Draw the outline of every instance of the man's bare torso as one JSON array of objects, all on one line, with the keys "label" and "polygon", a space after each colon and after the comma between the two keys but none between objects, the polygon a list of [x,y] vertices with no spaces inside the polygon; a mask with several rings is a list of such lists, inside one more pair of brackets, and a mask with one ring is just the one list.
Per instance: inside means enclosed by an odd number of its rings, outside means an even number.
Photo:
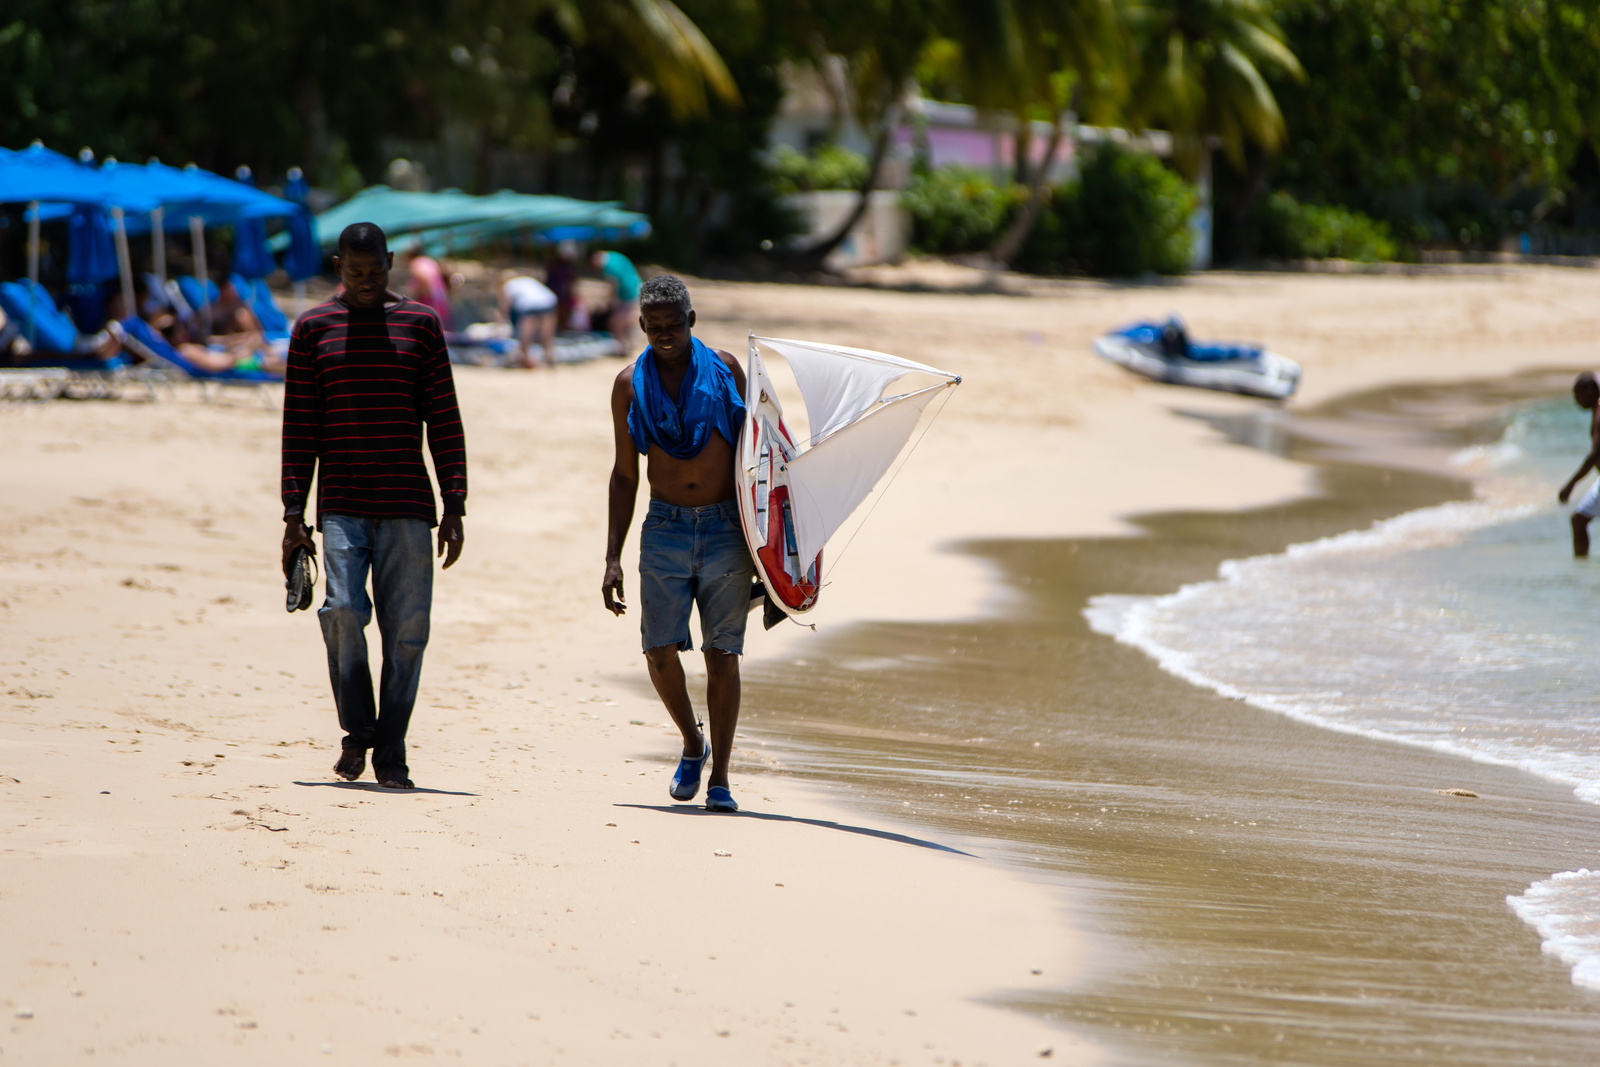
[{"label": "man's bare torso", "polygon": [[[699,454],[687,459],[677,459],[653,444],[646,457],[646,475],[651,497],[680,507],[700,507],[732,499],[736,493],[734,447],[718,433],[712,432]],[[674,401],[678,400],[687,367],[668,367],[657,363],[663,386]],[[619,405],[625,430],[626,410],[633,400],[632,383],[633,368],[631,364],[618,374],[618,393],[626,398],[626,404]],[[715,349],[715,353],[728,367],[742,387],[742,369],[728,352]],[[639,358],[654,358],[648,350]]]}]

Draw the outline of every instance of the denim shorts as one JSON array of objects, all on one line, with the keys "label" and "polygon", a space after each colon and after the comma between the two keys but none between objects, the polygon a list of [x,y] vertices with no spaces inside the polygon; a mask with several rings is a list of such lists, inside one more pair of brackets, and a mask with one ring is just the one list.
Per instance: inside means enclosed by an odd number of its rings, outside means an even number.
[{"label": "denim shorts", "polygon": [[646,650],[671,644],[684,651],[694,648],[689,635],[690,605],[698,605],[703,647],[742,655],[754,570],[738,517],[736,503],[731,500],[698,508],[679,507],[652,499],[642,527],[640,546],[640,591],[642,642]]}]

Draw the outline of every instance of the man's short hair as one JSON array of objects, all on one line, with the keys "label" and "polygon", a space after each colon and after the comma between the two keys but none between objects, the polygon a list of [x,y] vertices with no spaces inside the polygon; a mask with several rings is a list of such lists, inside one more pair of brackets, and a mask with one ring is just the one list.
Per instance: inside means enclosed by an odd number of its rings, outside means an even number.
[{"label": "man's short hair", "polygon": [[358,222],[348,226],[340,233],[337,249],[342,256],[348,252],[369,253],[382,255],[388,252],[386,236],[383,230],[375,224],[368,222]]},{"label": "man's short hair", "polygon": [[671,307],[686,317],[692,309],[688,289],[679,277],[669,274],[663,274],[651,278],[643,282],[639,291],[638,301],[641,312],[650,307]]}]

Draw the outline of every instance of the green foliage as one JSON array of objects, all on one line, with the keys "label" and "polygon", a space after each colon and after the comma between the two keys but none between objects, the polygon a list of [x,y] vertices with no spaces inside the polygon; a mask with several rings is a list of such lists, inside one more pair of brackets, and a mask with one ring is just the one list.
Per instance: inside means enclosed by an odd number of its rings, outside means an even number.
[{"label": "green foliage", "polygon": [[1109,276],[1133,276],[1147,273],[1180,274],[1187,271],[1192,253],[1190,222],[1198,201],[1194,188],[1152,156],[1104,146],[1087,158],[1076,181],[1057,191],[1016,260],[1018,268],[1043,273],[1084,273]]},{"label": "green foliage", "polygon": [[1501,233],[1524,224],[1542,199],[1558,203],[1579,145],[1600,128],[1600,63],[1600,17],[1592,3],[1567,0],[1490,1],[1466,5],[1456,0],[1286,0],[1279,17],[1309,77],[1303,86],[1285,85],[1278,91],[1290,133],[1273,182],[1304,200],[1349,204],[1390,223],[1397,236],[1412,244],[1495,245]]},{"label": "green foliage", "polygon": [[781,194],[827,190],[858,190],[867,176],[868,162],[864,156],[837,145],[823,145],[809,156],[786,145],[779,146],[772,154],[771,166],[775,190]]},{"label": "green foliage", "polygon": [[1146,0],[1134,8],[1136,65],[1130,114],[1136,125],[1155,121],[1174,133],[1176,164],[1191,179],[1200,175],[1210,139],[1218,140],[1229,158],[1241,161],[1247,140],[1271,152],[1280,144],[1286,130],[1280,108],[1266,77],[1274,74],[1293,81],[1305,76],[1275,17],[1271,0]]},{"label": "green foliage", "polygon": [[1397,258],[1399,249],[1388,226],[1361,213],[1344,208],[1301,203],[1287,192],[1279,191],[1267,198],[1260,212],[1260,249],[1264,254],[1292,259],[1314,259],[1337,258],[1366,262],[1388,261]]},{"label": "green foliage", "polygon": [[549,145],[553,139],[549,112],[565,47],[604,46],[622,69],[665,98],[676,118],[692,118],[739,96],[721,60],[691,20],[669,0],[260,0],[246,5],[197,0],[8,0],[0,9],[0,144],[17,147],[37,138],[68,153],[87,143],[102,153],[141,161],[151,155],[226,171],[247,162],[261,175],[281,174],[289,164],[305,165],[318,184],[335,185],[350,162],[370,178],[388,161],[379,157],[385,138],[437,139],[449,127],[473,131],[487,147]]},{"label": "green foliage", "polygon": [[685,270],[700,268],[707,257],[736,258],[757,252],[765,240],[777,245],[800,228],[800,221],[783,207],[765,152],[767,132],[783,93],[773,59],[784,54],[785,44],[764,0],[679,0],[683,12],[702,28],[738,87],[739,104],[711,99],[704,114],[684,117],[659,93],[647,90],[610,49],[593,40],[567,42],[568,59],[556,81],[552,117],[559,138],[582,151],[569,157],[583,165],[561,172],[551,191],[589,198],[622,198],[642,208],[651,218],[655,230],[641,254],[653,261]]},{"label": "green foliage", "polygon": [[1008,183],[1000,184],[984,172],[952,166],[918,172],[901,199],[912,217],[912,247],[922,253],[952,255],[983,252],[993,244],[1026,195],[1025,187]]}]

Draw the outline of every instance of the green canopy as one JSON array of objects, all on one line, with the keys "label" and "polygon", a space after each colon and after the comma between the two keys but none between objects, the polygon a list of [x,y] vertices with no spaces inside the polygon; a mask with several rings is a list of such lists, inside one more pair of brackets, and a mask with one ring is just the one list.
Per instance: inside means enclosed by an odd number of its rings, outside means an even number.
[{"label": "green canopy", "polygon": [[505,190],[486,196],[470,195],[455,189],[429,193],[400,191],[376,184],[317,217],[317,229],[325,252],[335,248],[340,231],[354,222],[372,222],[384,230],[394,251],[420,250],[433,254],[467,249],[519,233],[530,233],[548,240],[641,237],[651,232],[648,217],[624,209],[619,202],[591,202],[556,196],[521,194]]}]

